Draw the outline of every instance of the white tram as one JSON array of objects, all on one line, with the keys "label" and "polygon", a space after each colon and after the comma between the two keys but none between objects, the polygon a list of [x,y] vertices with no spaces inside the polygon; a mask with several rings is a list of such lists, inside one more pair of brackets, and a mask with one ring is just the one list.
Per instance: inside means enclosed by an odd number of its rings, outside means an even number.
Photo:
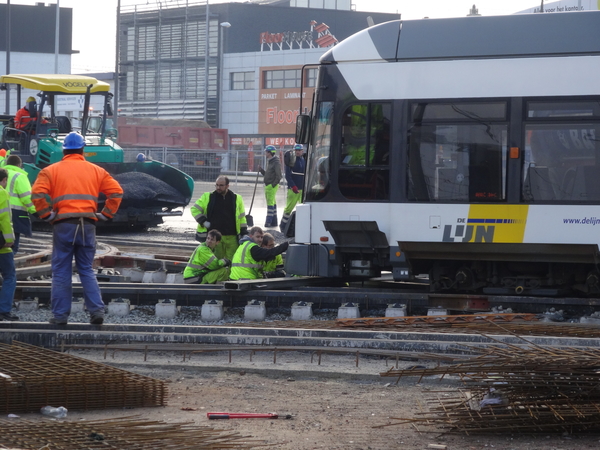
[{"label": "white tram", "polygon": [[317,87],[310,115],[300,115],[297,124],[297,141],[307,145],[307,168],[303,203],[297,207],[295,218],[295,245],[290,246],[286,260],[288,273],[336,277],[375,277],[388,270],[398,282],[428,273],[432,290],[543,294],[560,293],[567,289],[592,294],[600,293],[600,144],[600,11],[563,14],[539,14],[388,22],[357,33],[331,49],[320,60]]}]

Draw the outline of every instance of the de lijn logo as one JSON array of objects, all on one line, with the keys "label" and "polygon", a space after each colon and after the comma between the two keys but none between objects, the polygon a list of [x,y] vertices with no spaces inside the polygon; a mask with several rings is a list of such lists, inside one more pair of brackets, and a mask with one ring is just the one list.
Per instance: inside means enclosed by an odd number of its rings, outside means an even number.
[{"label": "de lijn logo", "polygon": [[494,239],[495,225],[481,224],[465,224],[466,219],[458,219],[459,224],[455,225],[445,225],[444,227],[443,242],[465,242],[484,243],[482,242],[492,243]]}]

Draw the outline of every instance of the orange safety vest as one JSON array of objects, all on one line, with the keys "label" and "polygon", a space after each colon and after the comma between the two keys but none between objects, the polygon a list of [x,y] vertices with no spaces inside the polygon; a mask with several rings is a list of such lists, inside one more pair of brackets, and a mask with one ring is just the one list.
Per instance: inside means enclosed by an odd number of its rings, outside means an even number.
[{"label": "orange safety vest", "polygon": [[117,181],[104,169],[92,163],[86,161],[82,154],[67,154],[62,160],[43,169],[38,175],[32,189],[32,200],[40,217],[44,218],[50,215],[53,209],[57,214],[53,222],[70,218],[85,218],[97,220],[96,214],[98,207],[98,196],[100,192],[106,195],[106,201],[102,213],[111,219],[118,209],[123,197],[123,190]]},{"label": "orange safety vest", "polygon": [[[24,129],[29,122],[33,120],[34,122],[37,118],[37,116],[31,116],[28,110],[24,107],[19,109],[16,114],[14,120],[15,128],[20,129]],[[42,123],[48,123],[48,121],[42,118]]]}]

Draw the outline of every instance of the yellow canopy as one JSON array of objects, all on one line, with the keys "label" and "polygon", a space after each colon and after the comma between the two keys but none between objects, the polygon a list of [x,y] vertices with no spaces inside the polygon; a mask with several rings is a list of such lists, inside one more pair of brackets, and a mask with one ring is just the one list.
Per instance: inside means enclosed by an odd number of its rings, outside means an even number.
[{"label": "yellow canopy", "polygon": [[30,74],[13,74],[0,76],[0,83],[13,84],[22,85],[24,88],[48,92],[70,94],[85,94],[89,85],[92,85],[90,92],[94,93],[109,92],[109,84],[98,80],[92,77],[77,75],[55,74],[44,75]]}]

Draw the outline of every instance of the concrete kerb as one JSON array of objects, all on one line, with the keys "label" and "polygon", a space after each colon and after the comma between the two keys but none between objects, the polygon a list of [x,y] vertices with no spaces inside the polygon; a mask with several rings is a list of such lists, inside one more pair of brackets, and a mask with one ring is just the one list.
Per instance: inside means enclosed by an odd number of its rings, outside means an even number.
[{"label": "concrete kerb", "polygon": [[9,344],[14,340],[44,347],[59,348],[63,341],[70,343],[86,343],[100,345],[107,343],[179,343],[233,345],[292,346],[303,346],[329,348],[373,349],[454,354],[466,353],[468,347],[483,347],[506,344],[522,346],[527,344],[558,347],[583,347],[596,348],[600,347],[600,339],[544,336],[530,336],[521,338],[508,335],[491,335],[491,339],[481,335],[440,333],[418,333],[407,331],[376,331],[339,329],[329,330],[321,330],[294,328],[263,328],[255,327],[199,326],[195,327],[170,325],[160,326],[128,325],[104,325],[98,328],[83,324],[70,324],[59,329],[52,325],[43,323],[0,322],[0,341]]}]

